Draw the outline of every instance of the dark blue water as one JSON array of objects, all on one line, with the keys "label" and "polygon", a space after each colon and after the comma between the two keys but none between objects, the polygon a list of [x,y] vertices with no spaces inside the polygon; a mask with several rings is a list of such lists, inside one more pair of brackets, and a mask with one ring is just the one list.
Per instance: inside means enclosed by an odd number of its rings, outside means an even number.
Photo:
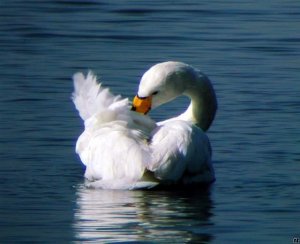
[{"label": "dark blue water", "polygon": [[[0,243],[52,243],[85,242],[89,243],[129,241],[143,242],[210,243],[256,242],[293,243],[293,238],[300,238],[300,76],[300,1],[255,1],[118,1],[80,0],[43,1],[1,0],[0,5],[0,221]],[[214,153],[213,158],[217,180],[210,189],[195,191],[99,191],[83,188],[84,169],[74,151],[76,140],[84,127],[70,99],[73,88],[71,79],[72,73],[92,69],[114,93],[133,98],[136,91],[139,79],[145,70],[155,63],[167,60],[176,60],[186,62],[200,69],[210,77],[214,84],[219,102],[219,110],[215,121],[209,132]],[[153,112],[151,116],[158,120],[174,116],[184,110],[187,103],[186,99],[180,99]]]}]

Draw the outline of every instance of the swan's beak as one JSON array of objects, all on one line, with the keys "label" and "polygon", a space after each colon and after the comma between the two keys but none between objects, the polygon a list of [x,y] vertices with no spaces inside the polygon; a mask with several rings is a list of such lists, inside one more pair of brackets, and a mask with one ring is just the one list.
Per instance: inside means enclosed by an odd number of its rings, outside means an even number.
[{"label": "swan's beak", "polygon": [[146,114],[150,111],[152,102],[152,96],[146,97],[140,97],[137,95],[136,95],[133,100],[133,102],[131,110],[141,113]]}]

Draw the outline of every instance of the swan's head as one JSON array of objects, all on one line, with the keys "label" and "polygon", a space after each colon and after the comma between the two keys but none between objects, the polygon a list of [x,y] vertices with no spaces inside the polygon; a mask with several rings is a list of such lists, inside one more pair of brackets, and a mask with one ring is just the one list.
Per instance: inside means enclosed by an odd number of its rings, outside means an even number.
[{"label": "swan's head", "polygon": [[163,62],[165,63],[160,63],[153,66],[142,76],[139,86],[138,92],[133,101],[133,105],[132,110],[142,113],[146,114],[151,108],[157,107],[183,94],[187,88],[189,80],[193,79],[195,75],[194,69],[190,66],[186,64],[178,62]]}]

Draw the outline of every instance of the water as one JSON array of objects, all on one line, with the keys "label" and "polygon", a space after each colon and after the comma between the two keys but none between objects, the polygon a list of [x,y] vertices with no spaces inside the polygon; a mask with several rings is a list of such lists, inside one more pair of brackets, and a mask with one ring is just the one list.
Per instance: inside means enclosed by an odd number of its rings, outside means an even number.
[{"label": "water", "polygon": [[[91,243],[129,241],[145,242],[210,243],[255,242],[292,243],[294,238],[300,238],[300,128],[299,76],[300,66],[300,1],[198,1],[122,1],[107,3],[103,1],[40,1],[2,0],[0,4],[0,161],[0,243],[51,243],[86,242]],[[210,189],[195,191],[97,191],[84,188],[83,182],[84,169],[74,151],[76,140],[83,127],[69,96],[73,89],[71,79],[72,73],[92,69],[114,93],[132,98],[137,89],[138,80],[144,71],[154,64],[165,60],[177,60],[189,63],[207,73],[214,84],[219,102],[219,108],[216,119],[209,133],[214,152],[213,157],[217,180]],[[151,113],[152,117],[158,120],[173,116],[181,112],[187,104],[187,99],[180,99]]]}]

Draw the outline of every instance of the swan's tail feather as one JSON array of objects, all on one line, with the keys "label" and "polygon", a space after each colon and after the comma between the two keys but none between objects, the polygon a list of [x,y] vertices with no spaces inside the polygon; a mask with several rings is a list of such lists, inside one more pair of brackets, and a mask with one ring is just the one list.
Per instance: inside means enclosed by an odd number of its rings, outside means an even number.
[{"label": "swan's tail feather", "polygon": [[80,117],[84,120],[88,119],[94,111],[95,110],[95,106],[94,102],[97,96],[100,86],[97,82],[95,77],[90,71],[87,76],[86,78],[82,73],[78,73],[74,74],[73,78],[74,84],[74,91],[72,95],[72,99],[74,103],[76,108],[79,112]]},{"label": "swan's tail feather", "polygon": [[74,84],[74,91],[72,95],[72,99],[74,103],[76,108],[79,112],[80,117],[85,121],[93,115],[106,109],[114,103],[122,99],[120,96],[115,96],[111,94],[108,88],[103,88],[99,82],[98,84],[97,78],[90,70],[86,76],[82,73],[78,73],[74,74],[73,78]]}]

